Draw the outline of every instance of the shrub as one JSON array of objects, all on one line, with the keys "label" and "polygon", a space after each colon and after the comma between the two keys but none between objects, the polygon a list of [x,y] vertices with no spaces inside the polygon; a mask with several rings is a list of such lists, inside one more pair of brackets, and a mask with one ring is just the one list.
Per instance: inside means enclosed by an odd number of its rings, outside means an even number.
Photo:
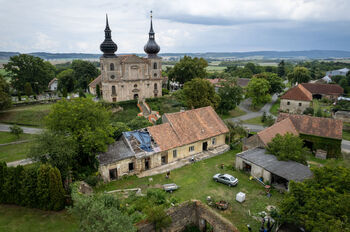
[{"label": "shrub", "polygon": [[162,88],[162,94],[164,95],[168,95],[169,94],[169,90],[165,88]]},{"label": "shrub", "polygon": [[96,186],[99,180],[99,177],[94,175],[91,175],[87,177],[84,181],[91,186],[94,186],[92,187]]},{"label": "shrub", "polygon": [[308,109],[307,107],[303,113],[304,114],[313,116],[314,114],[314,109],[310,107],[308,107]]},{"label": "shrub", "polygon": [[10,129],[10,133],[14,134],[18,139],[23,132],[23,129],[15,124],[16,125],[11,126]]},{"label": "shrub", "polygon": [[148,189],[147,192],[147,198],[155,203],[159,205],[164,204],[166,201],[166,194],[163,190],[159,189]]}]

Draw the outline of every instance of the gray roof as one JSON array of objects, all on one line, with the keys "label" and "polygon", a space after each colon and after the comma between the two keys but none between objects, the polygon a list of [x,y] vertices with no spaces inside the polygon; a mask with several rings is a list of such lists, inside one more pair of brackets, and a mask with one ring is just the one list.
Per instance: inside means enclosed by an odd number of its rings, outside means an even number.
[{"label": "gray roof", "polygon": [[235,155],[241,158],[263,168],[268,171],[276,175],[284,178],[290,181],[290,180],[299,181],[303,181],[304,179],[311,178],[313,174],[308,167],[297,162],[293,161],[279,161],[274,155],[266,154],[265,153],[266,150],[261,148],[253,148]]},{"label": "gray roof", "polygon": [[99,155],[98,158],[100,165],[104,165],[116,162],[117,161],[129,158],[135,156],[135,154],[130,148],[124,141],[122,138],[121,139],[116,141],[108,147],[108,151]]}]

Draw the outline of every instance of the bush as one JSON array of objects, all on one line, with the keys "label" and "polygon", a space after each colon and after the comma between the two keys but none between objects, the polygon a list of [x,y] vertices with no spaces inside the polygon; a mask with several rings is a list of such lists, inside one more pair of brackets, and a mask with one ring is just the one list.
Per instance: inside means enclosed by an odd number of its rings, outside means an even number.
[{"label": "bush", "polygon": [[11,126],[10,129],[10,133],[14,134],[18,139],[23,132],[23,129],[15,124],[16,125]]},{"label": "bush", "polygon": [[169,90],[165,88],[162,88],[162,94],[164,95],[168,95],[169,94]]},{"label": "bush", "polygon": [[303,113],[304,114],[312,116],[314,115],[314,109],[310,107],[308,107],[308,109],[307,107]]},{"label": "bush", "polygon": [[87,177],[84,181],[89,185],[95,187],[97,184],[99,180],[99,177],[95,175],[91,175]]},{"label": "bush", "polygon": [[158,205],[164,204],[166,201],[166,193],[161,189],[148,189],[147,192],[147,198],[151,201],[152,201]]}]

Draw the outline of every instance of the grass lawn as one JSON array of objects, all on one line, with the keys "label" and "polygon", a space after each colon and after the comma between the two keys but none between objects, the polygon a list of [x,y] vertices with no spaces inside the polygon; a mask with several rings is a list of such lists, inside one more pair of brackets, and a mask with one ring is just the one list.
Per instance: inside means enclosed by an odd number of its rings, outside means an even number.
[{"label": "grass lawn", "polygon": [[346,140],[350,140],[350,132],[348,131],[343,130],[343,139]]},{"label": "grass lawn", "polygon": [[27,142],[25,143],[17,144],[1,146],[0,149],[0,162],[4,161],[6,162],[10,162],[27,158],[27,154],[29,153],[31,145],[34,143],[32,142]]},{"label": "grass lawn", "polygon": [[[232,171],[232,165],[234,166],[236,152],[230,151],[221,155],[202,161],[171,171],[170,179],[165,179],[165,174],[161,174],[152,176],[153,180],[151,183],[149,177],[141,178],[134,176],[123,179],[99,186],[95,189],[100,192],[118,189],[140,187],[144,193],[147,188],[154,187],[159,187],[163,184],[170,183],[176,183],[180,188],[168,196],[174,196],[181,202],[193,199],[197,199],[206,202],[206,197],[210,196],[215,200],[225,200],[229,202],[231,207],[225,211],[217,211],[230,220],[239,230],[244,231],[248,222],[256,231],[259,227],[259,223],[254,220],[249,214],[254,215],[266,209],[267,205],[276,205],[282,200],[283,195],[272,190],[272,197],[268,199],[263,186],[253,180],[249,180],[249,176],[241,171]],[[224,173],[230,174],[238,178],[240,183],[235,187],[230,187],[216,182],[212,180],[212,176],[217,173]],[[238,192],[242,192],[246,193],[246,201],[242,204],[235,201],[235,197]],[[223,163],[227,166],[222,170],[219,165]]]},{"label": "grass lawn", "polygon": [[234,108],[236,109],[230,111],[229,113],[224,115],[220,115],[220,116],[223,120],[228,118],[237,117],[241,116],[246,114],[247,113],[238,107]]},{"label": "grass lawn", "polygon": [[147,100],[147,103],[150,107],[152,111],[158,111],[161,115],[165,113],[168,113],[179,112],[181,108],[181,103],[176,100],[175,97],[173,97],[169,95],[161,97],[157,98],[154,98]]},{"label": "grass lawn", "polygon": [[254,118],[248,119],[243,121],[243,123],[247,124],[258,125],[264,126],[264,124],[265,123],[261,122],[261,116],[259,116]]},{"label": "grass lawn", "polygon": [[9,110],[4,111],[0,112],[0,122],[5,123],[15,124],[27,126],[42,127],[43,127],[43,125],[44,117],[49,114],[52,104],[41,104],[39,105],[35,105],[16,107],[12,108]]},{"label": "grass lawn", "polygon": [[24,140],[33,139],[34,136],[30,134],[22,134],[18,137],[20,138],[18,140],[17,137],[9,132],[0,132],[0,144],[10,143],[12,142]]},{"label": "grass lawn", "polygon": [[78,222],[70,215],[65,211],[58,212],[44,211],[35,209],[31,209],[17,206],[9,205],[0,205],[0,231],[13,232],[35,232],[39,231],[62,232],[69,232],[78,231]]},{"label": "grass lawn", "polygon": [[278,111],[280,107],[280,100],[278,99],[272,106],[270,109],[270,113],[276,116],[278,115]]},{"label": "grass lawn", "polygon": [[123,107],[123,111],[118,112],[113,114],[112,116],[112,120],[116,122],[122,122],[126,123],[130,121],[136,117],[137,117],[137,114],[141,112],[140,111],[136,104],[129,104],[124,106]]}]

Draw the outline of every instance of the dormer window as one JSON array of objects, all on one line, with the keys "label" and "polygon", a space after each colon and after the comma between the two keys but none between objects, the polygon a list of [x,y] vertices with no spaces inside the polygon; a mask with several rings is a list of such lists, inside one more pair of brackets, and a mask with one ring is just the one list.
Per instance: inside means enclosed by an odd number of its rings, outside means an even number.
[{"label": "dormer window", "polygon": [[110,71],[114,71],[114,64],[112,62],[110,65]]}]

